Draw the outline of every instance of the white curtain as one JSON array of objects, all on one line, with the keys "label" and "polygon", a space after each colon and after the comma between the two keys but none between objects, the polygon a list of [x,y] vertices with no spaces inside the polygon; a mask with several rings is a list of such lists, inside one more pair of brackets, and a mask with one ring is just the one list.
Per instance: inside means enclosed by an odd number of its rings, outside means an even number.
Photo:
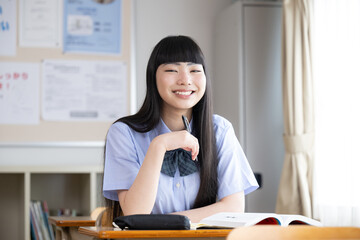
[{"label": "white curtain", "polygon": [[319,219],[327,226],[360,226],[360,0],[314,0],[314,64],[315,128],[316,132],[315,143],[314,206],[314,217]]},{"label": "white curtain", "polygon": [[312,217],[312,184],[313,162],[314,122],[312,58],[312,33],[311,31],[313,4],[312,0],[283,0],[282,37],[282,75],[283,97],[284,127],[284,134],[285,154],[283,167],[277,200],[276,211],[278,213],[299,214]]}]

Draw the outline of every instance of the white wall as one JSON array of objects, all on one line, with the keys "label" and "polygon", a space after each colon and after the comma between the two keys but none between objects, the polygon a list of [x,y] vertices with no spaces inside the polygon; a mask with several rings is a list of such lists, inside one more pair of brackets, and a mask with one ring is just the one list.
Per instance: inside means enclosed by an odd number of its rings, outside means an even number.
[{"label": "white wall", "polygon": [[136,92],[137,106],[141,106],[145,96],[146,83],[146,68],[148,59],[153,48],[161,39],[169,35],[187,35],[192,37],[201,47],[205,56],[207,65],[209,77],[213,76],[212,71],[214,44],[214,25],[215,17],[222,9],[231,4],[232,0],[150,0],[134,0],[135,30],[136,72],[136,82],[137,88]]}]

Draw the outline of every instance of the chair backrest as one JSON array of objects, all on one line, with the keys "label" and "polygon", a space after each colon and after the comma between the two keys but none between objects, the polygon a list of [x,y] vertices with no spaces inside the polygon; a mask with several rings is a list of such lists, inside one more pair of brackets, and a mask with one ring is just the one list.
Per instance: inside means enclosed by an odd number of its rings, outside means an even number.
[{"label": "chair backrest", "polygon": [[227,240],[256,240],[260,239],[273,240],[312,240],[319,239],[321,240],[326,239],[330,240],[339,239],[360,239],[360,228],[354,227],[325,227],[303,226],[290,226],[286,227],[276,226],[253,226],[249,227],[240,227],[235,229],[227,236]]},{"label": "chair backrest", "polygon": [[112,227],[112,222],[109,222],[109,213],[108,208],[104,207],[99,207],[92,211],[91,216],[92,219],[96,220],[95,225],[95,226],[100,227]]},{"label": "chair backrest", "polygon": [[102,215],[102,212],[107,208],[103,207],[98,207],[92,211],[90,215],[91,219],[96,220],[101,213]]}]

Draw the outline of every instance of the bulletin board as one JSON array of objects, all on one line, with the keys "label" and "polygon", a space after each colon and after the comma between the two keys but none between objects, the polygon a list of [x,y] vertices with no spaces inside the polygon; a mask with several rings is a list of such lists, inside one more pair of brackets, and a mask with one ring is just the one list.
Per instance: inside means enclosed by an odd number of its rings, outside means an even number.
[{"label": "bulletin board", "polygon": [[[39,99],[41,99],[42,75],[42,63],[49,59],[64,61],[70,60],[79,61],[85,61],[120,62],[125,64],[127,87],[127,106],[119,106],[122,110],[126,109],[126,114],[130,113],[131,85],[131,51],[132,47],[131,20],[132,7],[131,0],[121,0],[121,12],[118,13],[121,15],[121,50],[119,54],[107,54],[75,52],[64,52],[63,47],[51,47],[37,46],[25,47],[19,44],[19,34],[17,34],[16,56],[0,56],[0,64],[11,63],[40,63],[39,83],[39,91],[35,94],[39,94]],[[36,124],[0,124],[0,144],[9,143],[25,143],[48,142],[79,142],[104,141],[108,129],[114,120],[96,121],[73,121],[69,120],[67,121],[45,120],[41,114],[41,106],[39,106],[40,110],[39,122]],[[37,1],[16,0],[16,12],[17,32],[19,32],[19,27],[21,20],[22,9],[21,4],[29,4]],[[64,9],[60,7],[58,11],[62,14]],[[40,100],[40,105],[44,103]]]}]

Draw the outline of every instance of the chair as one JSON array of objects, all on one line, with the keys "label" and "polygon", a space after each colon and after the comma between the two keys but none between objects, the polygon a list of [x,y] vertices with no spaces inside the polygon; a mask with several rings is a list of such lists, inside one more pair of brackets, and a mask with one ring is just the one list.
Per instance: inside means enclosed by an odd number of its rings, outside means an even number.
[{"label": "chair", "polygon": [[97,227],[112,227],[112,222],[109,221],[109,214],[108,208],[104,207],[97,207],[91,214],[91,218],[95,220],[96,220],[95,225]]}]

